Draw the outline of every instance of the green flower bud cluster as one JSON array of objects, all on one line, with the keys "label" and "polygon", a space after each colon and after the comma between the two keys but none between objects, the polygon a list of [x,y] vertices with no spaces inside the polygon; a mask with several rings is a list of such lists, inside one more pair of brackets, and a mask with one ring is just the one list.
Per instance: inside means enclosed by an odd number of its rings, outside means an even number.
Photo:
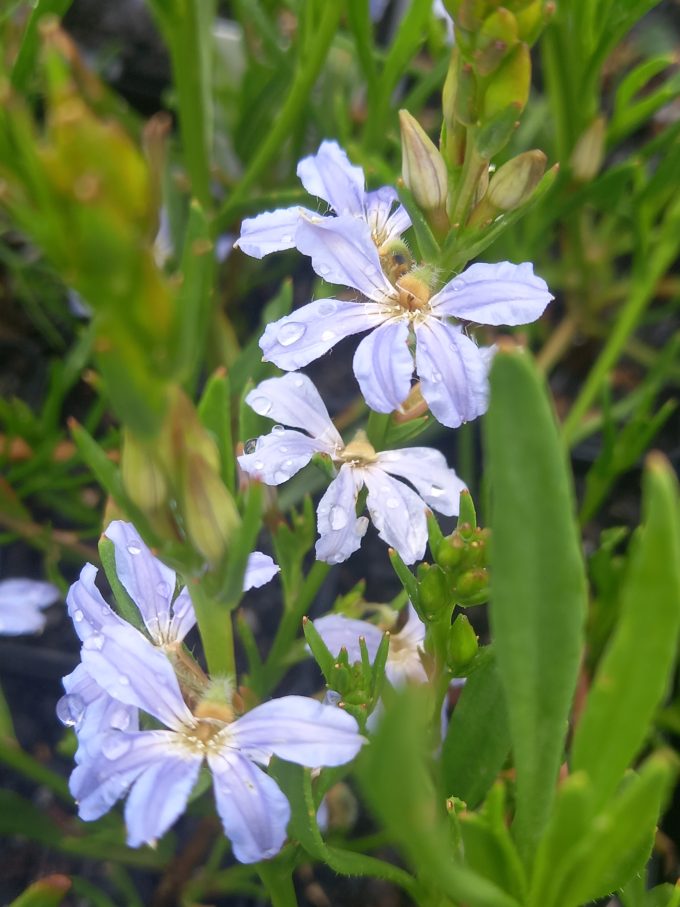
[{"label": "green flower bud cluster", "polygon": [[385,633],[372,664],[364,640],[360,638],[361,662],[350,663],[347,651],[342,649],[337,657],[334,657],[315,628],[311,620],[303,618],[303,630],[306,641],[324,676],[327,688],[339,696],[338,706],[344,709],[355,718],[363,731],[367,719],[375,707],[383,690],[385,666],[389,649],[389,635]]},{"label": "green flower bud cluster", "polygon": [[448,536],[440,538],[434,546],[433,551],[437,566],[444,576],[449,586],[454,603],[463,607],[483,604],[488,600],[489,588],[488,557],[488,542],[491,531],[477,526],[475,509],[470,493],[465,491],[461,493],[459,519],[455,531]]}]

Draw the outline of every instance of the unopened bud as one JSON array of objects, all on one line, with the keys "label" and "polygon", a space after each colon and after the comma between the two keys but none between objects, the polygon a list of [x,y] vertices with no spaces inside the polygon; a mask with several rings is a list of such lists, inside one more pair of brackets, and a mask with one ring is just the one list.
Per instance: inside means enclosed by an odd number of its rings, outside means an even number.
[{"label": "unopened bud", "polygon": [[520,111],[524,108],[528,99],[531,79],[531,60],[528,46],[520,42],[508,55],[502,64],[491,77],[485,91],[483,119],[488,120],[511,105],[516,105]]},{"label": "unopened bud", "polygon": [[211,563],[217,563],[223,556],[234,534],[240,525],[240,517],[234,501],[218,474],[207,461],[197,454],[188,453],[182,471],[181,494],[181,507],[188,538],[198,551]]},{"label": "unopened bud", "polygon": [[600,116],[594,120],[577,141],[571,156],[570,163],[573,177],[578,182],[585,183],[593,179],[598,173],[604,158],[606,130],[606,123],[604,117]]},{"label": "unopened bud", "polygon": [[511,211],[523,204],[530,198],[544,173],[547,160],[546,156],[541,150],[533,150],[522,153],[503,164],[492,178],[485,198],[494,209],[499,212]]},{"label": "unopened bud", "polygon": [[477,636],[467,616],[463,614],[459,614],[454,621],[449,631],[447,642],[447,653],[449,666],[456,674],[468,666],[477,653],[479,647]]},{"label": "unopened bud", "polygon": [[399,111],[402,140],[402,174],[405,184],[412,193],[417,204],[426,212],[445,209],[448,187],[448,176],[445,162],[437,148],[416,120],[405,110]]},{"label": "unopened bud", "polygon": [[434,616],[452,603],[452,593],[450,580],[441,568],[436,565],[419,572],[419,581],[418,588],[420,605],[427,616]]},{"label": "unopened bud", "polygon": [[152,513],[162,508],[168,497],[167,480],[150,447],[139,440],[126,428],[123,432],[123,443],[121,463],[122,482],[126,492],[132,501],[145,513]]},{"label": "unopened bud", "polygon": [[462,606],[471,606],[481,604],[488,600],[489,588],[489,575],[487,570],[483,568],[477,568],[468,571],[458,578],[455,588],[455,601]]}]

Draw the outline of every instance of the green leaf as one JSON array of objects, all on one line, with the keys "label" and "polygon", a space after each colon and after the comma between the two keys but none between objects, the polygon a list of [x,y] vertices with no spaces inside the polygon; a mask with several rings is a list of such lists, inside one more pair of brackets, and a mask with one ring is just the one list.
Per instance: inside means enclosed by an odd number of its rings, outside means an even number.
[{"label": "green leaf", "polygon": [[399,181],[397,185],[397,190],[400,200],[410,217],[420,255],[425,262],[437,262],[441,253],[439,245],[433,233],[422,212],[409,189]]},{"label": "green leaf", "polygon": [[231,397],[229,377],[223,370],[218,369],[209,379],[203,392],[198,408],[198,414],[203,425],[212,435],[219,451],[221,468],[221,477],[230,492],[235,494],[236,467],[232,431],[231,408]]},{"label": "green leaf", "polygon": [[34,883],[22,893],[19,897],[12,901],[9,907],[58,907],[71,888],[71,881],[67,876],[59,874],[53,874]]},{"label": "green leaf", "polygon": [[393,840],[399,844],[418,873],[427,883],[455,902],[475,907],[517,907],[518,902],[488,879],[459,862],[454,862],[448,821],[444,809],[444,799],[436,792],[430,769],[430,733],[433,704],[430,693],[425,687],[414,687],[397,693],[385,713],[370,747],[365,749],[358,766],[360,781],[365,797]]},{"label": "green leaf", "polygon": [[639,537],[635,539],[627,573],[621,588],[620,614],[614,634],[602,659],[574,737],[571,762],[574,771],[585,771],[592,780],[597,803],[603,803],[618,786],[625,770],[638,753],[647,735],[654,713],[664,696],[675,659],[680,623],[680,518],[678,510],[677,483],[670,466],[659,453],[648,457],[644,480],[643,521]]},{"label": "green leaf", "polygon": [[492,649],[487,647],[478,654],[453,713],[443,745],[441,763],[443,785],[447,795],[458,797],[471,808],[476,807],[484,798],[507,758],[510,748],[510,737],[507,709],[502,686]]},{"label": "green leaf", "polygon": [[563,753],[567,722],[579,670],[586,598],[586,582],[569,473],[544,384],[529,356],[517,349],[505,347],[496,355],[491,372],[491,400],[486,422],[486,449],[491,495],[491,597],[490,616],[495,652],[508,710],[517,782],[517,806],[514,828],[524,858],[529,861],[549,815]]},{"label": "green leaf", "polygon": [[25,91],[38,56],[40,40],[39,29],[40,22],[46,15],[54,15],[60,18],[65,14],[73,0],[37,0],[32,4],[32,8],[11,73],[11,81],[13,88],[20,92]]},{"label": "green leaf", "polygon": [[145,625],[138,606],[130,596],[117,574],[114,543],[103,534],[99,539],[98,547],[101,563],[114,596],[118,612],[126,621],[134,626],[142,633],[146,633]]}]

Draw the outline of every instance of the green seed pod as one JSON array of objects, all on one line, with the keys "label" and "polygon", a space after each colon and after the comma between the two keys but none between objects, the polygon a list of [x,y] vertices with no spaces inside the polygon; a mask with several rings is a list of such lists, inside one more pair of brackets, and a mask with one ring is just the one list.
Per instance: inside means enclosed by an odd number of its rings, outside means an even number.
[{"label": "green seed pod", "polygon": [[478,638],[467,616],[463,614],[458,614],[449,631],[447,642],[447,659],[450,668],[454,673],[458,673],[468,666],[477,653],[479,647]]}]

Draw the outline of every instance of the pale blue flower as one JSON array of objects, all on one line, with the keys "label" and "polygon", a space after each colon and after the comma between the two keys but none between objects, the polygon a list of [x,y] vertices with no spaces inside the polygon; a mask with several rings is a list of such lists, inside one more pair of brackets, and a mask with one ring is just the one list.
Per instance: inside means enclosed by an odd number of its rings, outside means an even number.
[{"label": "pale blue flower", "polygon": [[[337,215],[346,215],[359,220],[366,226],[372,242],[379,248],[402,234],[410,225],[410,220],[404,208],[399,204],[396,191],[389,186],[367,193],[363,169],[351,164],[346,154],[335,141],[323,141],[317,153],[300,161],[297,168],[297,173],[305,189],[328,204]],[[235,245],[248,255],[258,258],[273,252],[297,247],[297,230],[303,216],[319,217],[318,212],[301,206],[294,206],[265,213],[243,221],[241,234]]]},{"label": "pale blue flower", "polygon": [[409,394],[415,365],[422,393],[434,416],[445,426],[454,427],[482,415],[488,404],[488,370],[494,348],[481,349],[466,335],[462,321],[489,325],[520,325],[536,320],[552,298],[545,282],[534,274],[531,263],[474,264],[432,295],[424,282],[409,273],[392,284],[383,270],[380,257],[365,223],[353,217],[320,218],[303,215],[296,231],[296,244],[303,253],[311,256],[313,268],[329,282],[358,289],[364,298],[356,300],[318,299],[269,325],[259,342],[265,358],[286,371],[299,369],[328,352],[341,338],[369,330],[372,332],[359,344],[354,357],[354,371],[367,405],[384,414],[399,408]]},{"label": "pale blue flower", "polygon": [[[423,447],[376,452],[365,438],[357,437],[346,446],[335,428],[317,391],[309,378],[299,373],[293,373],[277,378],[267,379],[247,395],[246,401],[256,412],[279,423],[270,434],[258,438],[253,448],[238,458],[241,469],[270,485],[282,484],[306,465],[315,453],[327,454],[339,470],[318,504],[316,557],[333,564],[344,561],[359,547],[368,524],[366,517],[356,517],[357,496],[363,485],[368,489],[367,508],[381,538],[397,550],[407,564],[423,557],[427,540],[426,510],[430,507],[446,515],[457,515],[460,492],[465,486],[438,451]],[[307,432],[282,428],[284,424]],[[396,478],[406,480],[415,490]]]},{"label": "pale blue flower", "polygon": [[51,583],[24,578],[13,578],[0,581],[0,635],[15,635],[39,633],[44,628],[45,622],[44,609],[59,599],[60,595],[58,588]]},{"label": "pale blue flower", "polygon": [[[275,781],[258,766],[266,766],[273,755],[309,767],[336,766],[351,761],[364,743],[355,720],[344,711],[295,695],[267,702],[234,720],[228,711],[194,714],[186,704],[167,654],[123,621],[116,624],[109,622],[84,639],[82,653],[84,672],[120,706],[144,712],[163,724],[166,729],[140,731],[137,726],[103,729],[95,748],[81,748],[69,783],[83,821],[95,820],[107,812],[117,800],[127,795],[125,814],[128,844],[133,847],[156,842],[183,812],[204,761],[208,763],[213,779],[217,809],[238,860],[249,863],[275,856],[284,843],[291,809]],[[83,726],[89,727],[86,717],[91,705],[85,704]]]}]

